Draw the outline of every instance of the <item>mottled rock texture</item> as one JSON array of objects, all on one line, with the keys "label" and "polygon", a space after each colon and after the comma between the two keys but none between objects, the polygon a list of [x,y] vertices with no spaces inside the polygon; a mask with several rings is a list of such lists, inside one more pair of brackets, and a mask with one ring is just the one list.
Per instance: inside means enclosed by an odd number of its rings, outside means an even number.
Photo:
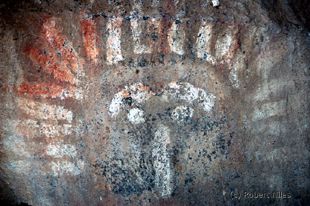
[{"label": "mottled rock texture", "polygon": [[305,0],[147,0],[109,0],[61,1],[34,0],[30,1],[10,1],[0,4],[1,17],[0,46],[0,200],[6,204],[51,205],[306,205],[310,202],[310,180],[309,121],[310,62],[309,3]]}]

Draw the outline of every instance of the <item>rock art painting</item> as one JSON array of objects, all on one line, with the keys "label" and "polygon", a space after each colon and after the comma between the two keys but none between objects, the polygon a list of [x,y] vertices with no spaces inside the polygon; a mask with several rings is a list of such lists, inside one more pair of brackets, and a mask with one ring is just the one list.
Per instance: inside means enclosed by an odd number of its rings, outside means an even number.
[{"label": "rock art painting", "polygon": [[199,1],[171,0],[67,0],[63,1],[32,0],[28,1],[11,1],[0,5],[0,203],[4,205],[63,206],[82,205],[149,205],[308,205],[310,181],[309,170],[309,107],[310,45],[307,4],[302,0],[291,1],[203,0]]}]

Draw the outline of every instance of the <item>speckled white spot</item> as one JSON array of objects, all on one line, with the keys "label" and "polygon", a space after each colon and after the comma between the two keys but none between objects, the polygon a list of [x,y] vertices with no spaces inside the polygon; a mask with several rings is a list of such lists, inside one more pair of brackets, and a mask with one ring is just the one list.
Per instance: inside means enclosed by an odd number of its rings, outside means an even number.
[{"label": "speckled white spot", "polygon": [[238,88],[239,88],[240,84],[238,77],[238,69],[237,67],[233,67],[230,72],[229,78],[233,86],[233,87]]},{"label": "speckled white spot", "polygon": [[186,121],[191,118],[192,118],[194,110],[190,107],[184,106],[179,106],[175,108],[172,112],[171,116],[173,120],[179,123],[185,122]]},{"label": "speckled white spot", "polygon": [[216,58],[220,59],[221,58],[222,58],[228,53],[233,41],[232,35],[231,31],[227,31],[224,35],[218,38],[216,42]]},{"label": "speckled white spot", "polygon": [[138,103],[143,103],[147,100],[152,96],[154,95],[148,88],[141,83],[137,83],[130,86],[128,90],[130,91],[132,99]]},{"label": "speckled white spot", "polygon": [[55,124],[50,124],[29,119],[21,121],[17,121],[18,129],[22,135],[25,132],[29,134],[30,136],[35,137],[41,136],[43,135],[47,137],[52,137],[64,135],[68,135],[72,133],[72,125],[70,124],[65,124],[61,125]]},{"label": "speckled white spot", "polygon": [[21,110],[32,117],[33,117],[37,119],[49,120],[47,119],[54,120],[65,120],[71,123],[73,118],[73,113],[69,110],[66,109],[62,106],[52,105],[33,101],[29,99],[25,99],[21,98],[22,99],[18,99],[18,105]]},{"label": "speckled white spot", "polygon": [[78,100],[82,100],[84,98],[83,95],[83,90],[78,88],[70,88],[70,90],[68,89],[63,89],[59,96],[52,97],[54,98],[58,97],[62,100],[69,98],[73,98]]},{"label": "speckled white spot", "polygon": [[81,89],[77,89],[73,92],[75,93],[72,95],[75,99],[80,100],[84,99],[83,98],[83,90]]},{"label": "speckled white spot", "polygon": [[232,65],[230,73],[229,78],[233,86],[233,87],[238,88],[240,87],[240,82],[238,76],[239,71],[244,71],[246,64],[245,66],[245,61],[244,59],[245,57],[241,55],[237,55],[234,59]]},{"label": "speckled white spot", "polygon": [[120,92],[116,94],[115,93],[114,97],[111,102],[109,108],[109,112],[112,117],[118,116],[117,115],[121,110],[121,109],[123,106],[124,105],[123,100],[124,96],[123,98],[123,92]]},{"label": "speckled white spot", "polygon": [[52,161],[50,165],[51,165],[51,169],[53,173],[54,176],[58,176],[66,174],[70,175],[74,175],[75,176],[80,174],[84,168],[84,163],[82,160],[78,160],[76,164],[73,163],[69,161],[65,160],[60,160],[62,161]]},{"label": "speckled white spot", "polygon": [[183,44],[185,36],[185,33],[183,29],[182,28],[180,23],[173,22],[171,27],[168,33],[168,40],[169,46],[171,51],[179,55],[184,55]]},{"label": "speckled white spot", "polygon": [[129,121],[134,124],[140,124],[145,122],[144,116],[144,112],[141,110],[137,108],[132,108],[134,109],[130,109],[127,115]]},{"label": "speckled white spot", "polygon": [[203,20],[201,26],[199,30],[197,39],[196,44],[196,54],[198,58],[203,59],[212,64],[214,64],[216,63],[214,58],[211,54],[211,44],[210,46],[211,41],[213,28],[213,24],[207,22]]},{"label": "speckled white spot", "polygon": [[72,125],[70,124],[57,125],[53,125],[49,124],[41,123],[40,128],[40,133],[46,135],[47,137],[51,137],[63,135],[68,135],[72,133]]},{"label": "speckled white spot", "polygon": [[58,143],[56,144],[52,144],[48,145],[46,151],[47,155],[52,156],[58,158],[60,158],[64,156],[67,156],[72,158],[76,156],[77,155],[77,151],[75,147],[75,146],[68,144],[64,144]]}]

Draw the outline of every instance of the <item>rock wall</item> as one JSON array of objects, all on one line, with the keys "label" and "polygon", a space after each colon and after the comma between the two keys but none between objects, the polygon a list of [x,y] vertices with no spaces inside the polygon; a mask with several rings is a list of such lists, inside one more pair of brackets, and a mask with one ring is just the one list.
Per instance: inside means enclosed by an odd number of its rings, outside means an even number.
[{"label": "rock wall", "polygon": [[49,205],[274,205],[305,205],[309,200],[309,173],[309,141],[310,39],[307,4],[303,1],[205,0],[155,0],[61,1],[33,0],[0,4],[1,15],[0,120],[0,179],[1,187],[0,198],[8,204]]}]

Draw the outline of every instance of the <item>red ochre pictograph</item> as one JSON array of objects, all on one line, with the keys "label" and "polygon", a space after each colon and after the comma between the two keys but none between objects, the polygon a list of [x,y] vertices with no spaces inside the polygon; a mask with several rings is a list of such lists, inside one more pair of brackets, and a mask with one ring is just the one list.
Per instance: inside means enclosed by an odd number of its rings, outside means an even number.
[{"label": "red ochre pictograph", "polygon": [[[98,41],[98,39],[96,29],[96,24],[94,20],[90,18],[85,17],[84,19],[83,16],[80,22],[82,31],[83,39],[84,46],[87,59],[93,63],[95,63],[95,65],[98,61],[98,57],[99,53],[98,49],[96,45]],[[86,15],[82,14],[80,15],[84,16]]]},{"label": "red ochre pictograph", "polygon": [[[66,106],[58,105],[48,101],[52,98],[80,100],[84,97],[84,86],[85,82],[83,65],[97,66],[99,59],[99,46],[98,29],[94,16],[81,11],[79,18],[80,37],[82,41],[82,58],[74,48],[73,44],[60,26],[60,19],[53,17],[45,17],[40,29],[37,40],[28,44],[23,51],[27,60],[32,63],[31,69],[40,71],[40,78],[32,80],[24,75],[17,87],[17,103],[22,115],[16,122],[17,127],[16,131],[21,135],[30,139],[35,138],[48,139],[49,144],[46,148],[46,155],[54,158],[51,163],[50,170],[56,175],[67,173],[73,175],[80,174],[83,168],[83,162],[77,159],[62,159],[62,156],[76,156],[74,146],[65,141],[73,134],[77,123],[74,113]],[[173,53],[180,55],[186,55],[185,48],[186,36],[183,23],[176,23],[167,17],[153,17],[141,23],[141,15],[130,19],[134,46],[133,52],[137,54],[148,53],[166,54]],[[239,27],[234,25],[215,38],[210,38],[215,34],[214,29],[215,25],[211,22],[202,21],[195,41],[193,51],[199,60],[204,60],[212,65],[223,65],[232,70],[231,81],[239,87],[238,72],[244,66],[239,50],[238,37]],[[124,18],[119,16],[111,16],[106,19],[106,48],[102,49],[107,54],[104,62],[108,65],[115,65],[127,58],[122,51],[122,37]],[[109,108],[109,112],[113,117],[124,107],[123,99],[129,97],[138,102],[153,95],[149,87],[139,84],[134,84],[116,95]],[[128,117],[133,123],[140,123],[144,118],[135,118],[145,112],[136,108],[129,112]],[[173,16],[174,8],[168,8],[168,14]],[[176,111],[185,110],[181,105]],[[149,35],[153,34],[154,40],[150,40]],[[204,104],[205,108],[210,108],[209,104]],[[175,87],[180,85],[170,84]],[[46,101],[38,98],[46,98]]]},{"label": "red ochre pictograph", "polygon": [[[24,52],[27,58],[35,65],[39,66],[41,71],[42,71],[47,75],[53,78],[54,80],[42,82],[30,82],[25,80],[18,86],[17,91],[19,95],[34,96],[39,96],[47,98],[54,98],[62,96],[65,97],[72,97],[77,99],[76,92],[79,82],[78,76],[84,73],[82,69],[84,60],[78,56],[71,43],[56,25],[56,18],[52,17],[47,17],[43,24],[40,33],[40,41],[45,40],[42,42],[36,42],[35,46],[30,45],[25,47]],[[86,56],[94,62],[96,57],[97,57],[98,51],[95,47],[95,37],[90,34],[95,32],[95,25],[92,20],[81,19],[81,28],[83,36],[83,40],[86,52]]]},{"label": "red ochre pictograph", "polygon": [[[25,76],[21,77],[22,81],[17,87],[18,98],[16,100],[21,117],[16,120],[11,120],[12,124],[16,126],[16,132],[24,138],[25,143],[34,144],[36,139],[49,144],[44,145],[44,151],[41,155],[47,158],[52,158],[47,169],[43,165],[41,170],[49,172],[56,176],[65,174],[70,175],[77,175],[81,173],[84,167],[84,162],[78,158],[74,158],[76,154],[75,146],[66,141],[72,134],[76,123],[74,120],[74,113],[69,108],[49,102],[50,98],[60,98],[60,100],[71,98],[80,101],[83,97],[83,91],[81,81],[83,81],[84,71],[83,72],[84,59],[78,55],[70,41],[57,23],[58,19],[54,17],[45,18],[39,33],[39,38],[31,44],[29,43],[23,50],[26,58],[32,62],[31,70],[38,69],[41,77],[33,81]],[[88,61],[95,62],[99,51],[95,47],[96,41],[95,34],[96,26],[92,20],[81,18],[81,33]],[[26,163],[32,164],[27,160],[21,160]],[[37,97],[48,99],[42,101]]]}]

